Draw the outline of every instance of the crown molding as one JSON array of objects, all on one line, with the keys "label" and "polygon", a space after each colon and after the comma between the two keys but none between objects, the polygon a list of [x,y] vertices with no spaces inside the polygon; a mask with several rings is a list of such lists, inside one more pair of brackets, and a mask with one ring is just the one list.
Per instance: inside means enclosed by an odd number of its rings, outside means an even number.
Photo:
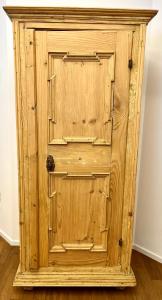
[{"label": "crown molding", "polygon": [[67,7],[69,8],[61,7],[31,7],[9,6],[3,6],[5,11],[11,19],[19,19],[19,20],[23,19],[23,21],[27,20],[28,21],[32,19],[36,20],[43,19],[52,19],[53,21],[58,18],[66,19],[86,19],[90,18],[94,20],[114,21],[118,22],[122,21],[124,24],[124,22],[136,24],[147,23],[157,14],[158,10],[134,9],[114,9],[92,8],[79,8]]}]

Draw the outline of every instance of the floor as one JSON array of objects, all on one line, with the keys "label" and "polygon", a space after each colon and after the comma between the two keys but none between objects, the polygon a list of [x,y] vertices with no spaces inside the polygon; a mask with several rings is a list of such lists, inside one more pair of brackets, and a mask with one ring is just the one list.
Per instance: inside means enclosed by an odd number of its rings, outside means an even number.
[{"label": "floor", "polygon": [[0,300],[66,300],[64,299],[71,300],[101,300],[99,299],[106,300],[111,299],[116,300],[120,299],[121,300],[162,300],[162,264],[159,263],[133,250],[132,261],[132,266],[136,276],[137,280],[137,286],[134,288],[125,288],[125,290],[121,291],[114,288],[36,288],[32,291],[25,291],[21,288],[12,287],[12,282],[18,265],[19,255],[19,251],[18,247],[12,247],[9,245],[0,237]]}]

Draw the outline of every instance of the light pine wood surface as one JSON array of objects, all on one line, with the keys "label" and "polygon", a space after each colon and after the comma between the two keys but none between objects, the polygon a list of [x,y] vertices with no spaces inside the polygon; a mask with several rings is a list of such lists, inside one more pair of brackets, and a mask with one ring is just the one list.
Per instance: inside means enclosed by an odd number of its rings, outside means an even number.
[{"label": "light pine wood surface", "polygon": [[[86,9],[5,7],[13,22],[16,74],[18,144],[19,160],[20,214],[20,237],[21,241],[20,264],[14,282],[14,286],[132,286],[136,284],[135,277],[130,265],[132,244],[132,237],[139,128],[140,104],[142,82],[146,25],[157,12],[152,10]],[[53,169],[47,171],[47,159],[49,155],[53,157],[55,165]]]},{"label": "light pine wood surface", "polygon": [[[130,32],[115,33],[94,31],[78,32],[72,31],[50,32],[36,32],[37,105],[38,113],[38,122],[41,128],[38,128],[39,158],[40,163],[39,168],[41,170],[39,183],[41,204],[39,212],[40,224],[39,230],[40,234],[40,267],[46,267],[50,265],[84,265],[89,266],[98,265],[116,266],[120,265],[120,247],[118,242],[121,236],[122,202],[124,183],[124,167],[129,91],[129,76],[128,61],[131,55],[132,38]],[[56,163],[55,172],[47,174],[44,160],[48,154],[53,154]],[[125,99],[121,109],[117,107],[117,97]],[[49,214],[51,219],[48,222],[47,207],[49,201]],[[82,155],[79,149],[84,149],[86,157]],[[101,161],[107,157],[107,163],[103,165]],[[101,151],[97,160],[95,151]],[[123,77],[120,76],[120,69],[123,69]],[[44,200],[48,193],[50,195],[46,202]],[[66,163],[63,163],[63,159],[66,155]],[[50,83],[47,87],[47,77]],[[47,261],[49,248],[49,262]],[[54,223],[54,228],[49,222]],[[70,152],[66,149],[70,146]],[[109,191],[111,185],[111,196]],[[112,178],[116,178],[115,183]],[[47,225],[50,230],[49,235]],[[116,66],[114,61],[118,62]]]},{"label": "light pine wood surface", "polygon": [[110,22],[117,23],[121,21],[127,24],[136,24],[147,23],[155,16],[158,11],[157,10],[137,9],[115,9],[89,8],[57,7],[26,7],[18,6],[20,7],[12,6],[6,6],[4,8],[11,18],[15,19],[26,20],[34,19],[41,20],[51,20],[52,23],[54,18],[60,20],[60,22],[68,20],[76,20],[82,22],[88,21],[93,24],[95,21],[104,22]]}]

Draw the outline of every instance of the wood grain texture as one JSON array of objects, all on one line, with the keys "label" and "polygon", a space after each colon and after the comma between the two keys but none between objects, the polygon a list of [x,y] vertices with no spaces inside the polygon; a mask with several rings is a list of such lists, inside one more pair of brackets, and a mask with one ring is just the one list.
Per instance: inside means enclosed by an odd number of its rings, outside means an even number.
[{"label": "wood grain texture", "polygon": [[[116,34],[115,32],[109,32],[95,31],[89,32],[88,30],[85,32],[79,31],[78,30],[77,35],[75,31],[48,31],[48,40],[47,47],[49,52],[68,52],[71,54],[86,55],[93,54],[93,56],[95,52],[101,52],[101,57],[103,52],[104,53],[109,53],[109,55],[114,52],[115,48],[115,44]],[[54,45],[54,40],[58,41]]]},{"label": "wood grain texture", "polygon": [[121,249],[119,244],[119,240],[121,239],[122,210],[123,202],[124,175],[125,167],[125,154],[126,146],[127,124],[128,114],[129,92],[129,76],[128,65],[127,63],[131,55],[132,39],[132,34],[129,32],[121,32],[117,34],[116,51],[116,65],[114,87],[114,99],[113,118],[112,141],[111,171],[110,180],[110,197],[112,200],[112,211],[110,231],[110,238],[108,242],[108,247],[114,250],[108,254],[108,264],[112,266],[113,265],[117,265],[121,263],[121,257],[120,253]]},{"label": "wood grain texture", "polygon": [[52,248],[50,251],[54,252],[54,251],[58,252],[59,250],[57,245],[61,245],[64,252],[69,249],[78,250],[86,249],[90,251],[98,252],[107,251],[107,237],[110,224],[111,208],[111,201],[107,201],[109,198],[109,175],[98,177],[98,174],[94,180],[93,176],[87,180],[75,175],[71,178],[59,176],[51,175],[51,182],[50,186],[51,190],[51,195],[54,195],[54,200],[52,196],[51,202],[54,206],[51,213],[53,222],[55,222],[55,226],[51,226],[52,234],[51,238]]},{"label": "wood grain texture", "polygon": [[126,156],[125,173],[124,201],[123,208],[123,217],[122,236],[123,240],[122,255],[122,269],[129,273],[129,269],[131,257],[131,250],[132,238],[133,224],[134,208],[135,200],[136,174],[137,162],[138,146],[140,118],[140,109],[143,72],[144,56],[145,37],[146,31],[146,26],[141,24],[140,30],[134,33],[134,40],[132,52],[132,57],[134,65],[131,74],[130,82],[129,111],[128,123],[127,144]]},{"label": "wood grain texture", "polygon": [[34,36],[34,31],[33,29],[25,31],[25,47],[26,69],[26,88],[27,94],[26,92],[27,102],[27,113],[26,111],[28,122],[28,175],[29,195],[30,199],[29,204],[29,245],[30,243],[29,252],[30,269],[37,269],[39,260],[38,255],[38,164],[37,162],[38,148],[36,136],[37,134],[37,123],[35,111],[37,106],[36,99],[36,93],[35,70],[35,61]]},{"label": "wood grain texture", "polygon": [[16,81],[16,114],[17,128],[19,128],[19,130],[17,130],[17,146],[18,151],[17,155],[18,159],[18,164],[19,186],[19,216],[20,236],[21,246],[20,255],[20,260],[21,270],[24,271],[25,269],[25,243],[24,238],[25,234],[24,205],[24,196],[23,175],[23,161],[24,157],[23,150],[22,138],[23,134],[23,124],[21,115],[22,113],[22,109],[21,88],[21,78],[20,71],[21,69],[19,56],[20,58],[20,30],[19,25],[17,21],[13,21],[13,33],[14,47],[15,69],[16,77],[15,75]]},{"label": "wood grain texture", "polygon": [[111,149],[111,147],[105,147],[104,145],[96,146],[92,146],[91,143],[69,143],[66,145],[53,145],[51,148],[51,145],[48,145],[48,151],[55,159],[56,168],[55,166],[55,172],[60,172],[63,170],[69,173],[73,173],[78,172],[82,173],[87,173],[87,174],[95,172],[97,173],[106,172],[110,172]]},{"label": "wood grain texture", "polygon": [[[111,216],[111,202],[109,198],[109,175],[111,151],[110,151],[112,131],[112,119],[111,115],[112,105],[112,83],[114,79],[115,59],[112,48],[115,52],[115,44],[116,34],[108,32],[68,32],[61,32],[47,32],[47,47],[48,63],[48,79],[46,76],[46,65],[42,59],[38,59],[36,66],[37,70],[37,82],[39,91],[37,95],[38,111],[44,112],[38,116],[41,128],[38,133],[41,146],[39,152],[39,161],[43,161],[46,156],[46,151],[54,156],[56,168],[55,173],[51,173],[48,181],[49,199],[49,214],[44,206],[40,207],[40,215],[46,215],[45,219],[49,219],[49,265],[75,265],[103,263],[106,258],[106,252],[111,250],[107,250],[107,242]],[[41,32],[35,34],[37,47],[36,55],[43,57],[42,50],[46,42]],[[40,196],[47,190],[47,180],[44,176],[44,183],[40,185]],[[47,229],[40,219],[42,229],[40,237]],[[105,158],[94,156],[99,151]],[[46,126],[42,126],[46,122],[48,126],[48,140],[46,134],[47,130]],[[48,94],[44,88],[48,81]],[[93,252],[92,257],[87,251]],[[47,118],[46,109],[48,110],[48,123]],[[104,158],[105,165],[101,164]],[[44,247],[48,245],[44,243]]]},{"label": "wood grain texture", "polygon": [[[21,246],[22,244],[20,255],[21,269],[24,270],[29,269],[28,254],[28,250],[26,246],[29,235],[27,234],[28,230],[28,195],[27,197],[28,191],[28,179],[27,148],[27,132],[26,99],[26,85],[24,84],[25,80],[25,45],[24,28],[23,24],[19,25],[15,20],[13,25],[14,31],[14,39],[15,53],[16,75],[17,109],[17,122],[19,130],[17,132],[18,139],[19,165],[19,193],[21,201],[19,202],[20,228],[20,234]],[[19,59],[22,54],[22,60]]]},{"label": "wood grain texture", "polygon": [[[47,154],[47,146],[45,146],[47,141],[47,128],[48,124],[47,119],[47,93],[48,95],[47,88],[47,82],[48,74],[47,65],[48,61],[47,44],[47,34],[44,30],[44,32],[36,32],[36,42],[39,46],[41,42],[41,47],[36,47],[36,61],[37,91],[37,102],[38,134],[38,147],[39,151],[38,152],[39,170],[41,170],[39,173],[39,266],[48,266],[48,229],[48,217],[47,213],[48,201],[47,178],[46,162]],[[46,83],[44,86],[44,81]]]},{"label": "wood grain texture", "polygon": [[159,263],[133,250],[132,257],[132,266],[134,270],[137,280],[137,286],[132,288],[126,288],[123,290],[118,290],[112,287],[107,288],[105,287],[100,288],[96,287],[67,288],[57,287],[57,289],[52,287],[35,287],[33,290],[29,291],[24,290],[22,287],[13,287],[12,284],[19,261],[19,248],[10,246],[0,237],[0,297],[1,300],[18,300],[27,299],[58,300],[56,299],[64,300],[68,297],[72,300],[78,299],[95,300],[101,299],[105,300],[109,299],[120,300],[130,299],[129,300],[139,299],[148,300],[162,300],[162,264]]},{"label": "wood grain texture", "polygon": [[[108,265],[114,266],[120,264],[120,250],[119,241],[121,237],[122,213],[124,178],[125,154],[128,111],[129,87],[129,78],[128,61],[131,56],[132,35],[129,31],[116,33],[104,32],[83,33],[83,32],[61,32],[48,32],[47,39],[48,50],[50,54],[48,62],[49,73],[48,77],[49,87],[49,117],[50,126],[49,135],[49,145],[48,150],[51,154],[54,145],[61,144],[59,139],[64,133],[70,136],[62,139],[66,142],[81,142],[80,138],[74,136],[79,135],[84,137],[86,133],[102,137],[103,132],[102,119],[105,122],[111,120],[113,111],[113,130],[110,136],[112,136],[111,173],[111,197],[113,205],[111,212],[110,238],[108,242]],[[87,183],[87,179],[84,183],[82,173],[82,182],[77,186],[77,180],[74,185],[72,179],[69,188],[65,187],[65,183],[62,181],[62,189],[65,189],[64,200],[66,194],[70,196],[71,201],[75,200],[72,190],[74,188],[76,194],[78,190],[85,190]],[[60,262],[66,264],[66,256],[68,256],[68,263],[75,264],[85,260],[77,259],[77,254],[68,254],[60,256]],[[79,172],[82,164],[85,166],[92,154],[86,150],[87,145],[84,144],[84,149],[87,154],[87,158],[85,162],[77,165],[73,165],[73,174],[67,177],[76,177],[75,172]],[[46,76],[43,81],[39,81],[39,92],[41,97],[46,101],[47,93],[45,95],[41,90],[46,84]],[[46,126],[40,132],[44,142],[44,152],[40,161],[45,158],[46,146]],[[60,172],[68,172],[64,164],[59,164],[65,156],[62,153],[62,157],[57,158],[56,169],[58,172],[57,165],[60,165]],[[46,70],[46,66],[38,62],[37,67],[38,74],[45,74]],[[102,67],[98,63],[103,64],[104,72],[100,71],[101,82],[94,76],[97,65],[97,70]],[[58,263],[59,254],[51,256],[50,262]],[[66,252],[64,246],[56,246],[55,252]],[[65,218],[66,214],[64,212],[64,217],[59,218],[59,223],[56,222],[56,227],[60,227],[62,222]],[[58,201],[57,206],[61,205],[61,212],[67,204],[65,199],[65,203]],[[69,234],[73,236],[73,231],[75,227],[71,224],[68,228]],[[67,165],[69,165],[69,159],[66,150],[66,145],[61,151],[65,151],[66,155]],[[68,207],[73,209],[74,203],[69,202],[66,211],[69,216]],[[83,201],[79,197],[77,202],[81,209]],[[98,91],[95,87],[99,83],[99,87],[103,84],[103,89]],[[93,120],[89,131],[87,119]],[[116,68],[114,58],[111,53],[114,48],[116,59]],[[39,120],[40,124],[47,123],[46,118]],[[62,244],[69,244],[72,242],[63,242],[64,236],[61,234]],[[42,45],[37,39],[37,47],[43,49]],[[69,250],[79,249],[79,245],[73,246]],[[94,167],[89,164],[89,170],[86,166],[88,172]],[[97,263],[99,262],[99,255],[96,255]],[[114,108],[111,102],[114,96]],[[72,54],[66,52],[70,48]],[[79,87],[75,79],[78,77]],[[87,142],[91,142],[91,138],[87,138]],[[86,74],[90,67],[91,73]],[[96,54],[90,54],[95,49]],[[73,144],[71,147],[71,153],[73,153]],[[57,145],[53,150],[57,152]],[[55,188],[53,193],[58,194]],[[97,206],[93,212],[98,211]],[[112,90],[112,81],[115,80],[113,86]],[[47,42],[42,39],[44,45]],[[84,67],[86,72],[82,74]],[[108,129],[105,135],[109,135]],[[78,224],[79,229],[83,226]],[[41,65],[44,70],[39,69]],[[100,100],[99,109],[97,108]],[[123,71],[122,77],[120,71]],[[114,75],[114,67],[115,69],[115,78]],[[85,84],[89,81],[89,85]],[[52,215],[51,210],[49,215]]]}]

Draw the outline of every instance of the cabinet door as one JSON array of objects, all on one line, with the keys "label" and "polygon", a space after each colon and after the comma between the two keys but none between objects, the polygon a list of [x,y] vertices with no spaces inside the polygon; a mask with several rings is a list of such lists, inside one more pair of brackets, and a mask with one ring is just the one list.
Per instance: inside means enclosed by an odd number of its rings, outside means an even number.
[{"label": "cabinet door", "polygon": [[128,62],[131,55],[132,37],[131,32],[125,31],[36,31],[36,61],[38,141],[39,175],[39,258],[40,266],[55,266],[59,265],[66,266],[109,266],[120,265],[120,241],[121,236],[125,157],[128,113],[129,87],[129,73]]}]

